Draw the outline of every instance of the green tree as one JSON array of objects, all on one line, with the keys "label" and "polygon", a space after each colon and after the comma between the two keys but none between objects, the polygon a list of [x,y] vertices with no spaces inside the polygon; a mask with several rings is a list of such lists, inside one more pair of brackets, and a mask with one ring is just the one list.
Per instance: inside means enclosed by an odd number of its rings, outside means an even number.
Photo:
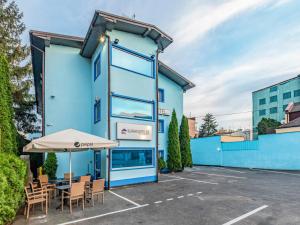
[{"label": "green tree", "polygon": [[213,136],[217,131],[217,127],[218,125],[215,118],[212,114],[208,113],[207,113],[203,119],[203,123],[200,128],[199,133],[199,137],[204,137]]},{"label": "green tree", "polygon": [[168,134],[168,154],[167,165],[169,170],[173,172],[174,171],[178,171],[182,169],[181,158],[180,150],[180,146],[178,132],[178,123],[175,110],[173,110],[172,115],[171,121],[169,125]]},{"label": "green tree", "polygon": [[56,154],[52,152],[51,152],[47,154],[47,157],[45,162],[43,166],[43,168],[45,172],[48,176],[49,178],[54,179],[56,176],[57,167],[58,167]]},{"label": "green tree", "polygon": [[258,132],[259,136],[261,134],[270,134],[275,133],[275,129],[276,129],[282,124],[276,120],[269,118],[262,118],[262,119],[258,124],[257,129],[258,127]]},{"label": "green tree", "polygon": [[11,87],[9,75],[9,70],[8,63],[4,55],[0,53],[0,152],[12,152],[16,153],[17,149],[17,134],[15,126],[13,122],[13,115],[12,102]]},{"label": "green tree", "polygon": [[0,51],[5,54],[10,68],[10,80],[12,89],[14,114],[14,121],[18,130],[26,133],[36,131],[39,127],[36,126],[37,117],[34,111],[35,103],[34,96],[30,92],[33,82],[30,63],[28,59],[30,51],[29,47],[21,43],[21,35],[25,30],[25,26],[22,21],[23,15],[14,1],[0,0]]},{"label": "green tree", "polygon": [[192,167],[192,157],[190,145],[190,140],[188,122],[188,120],[183,114],[182,118],[179,135],[180,145],[181,158],[182,168],[187,167]]}]

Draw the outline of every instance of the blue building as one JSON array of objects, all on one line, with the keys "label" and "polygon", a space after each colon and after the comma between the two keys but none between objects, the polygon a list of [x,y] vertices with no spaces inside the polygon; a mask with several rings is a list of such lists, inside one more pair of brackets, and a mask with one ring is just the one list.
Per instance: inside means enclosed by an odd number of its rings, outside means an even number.
[{"label": "blue building", "polygon": [[280,122],[284,121],[285,117],[285,110],[289,103],[300,103],[300,75],[297,76],[292,78],[270,86],[257,90],[252,93],[252,99],[253,111],[252,120],[254,135],[258,134],[257,133],[257,126],[259,122],[260,122],[262,118],[271,118],[276,120]]},{"label": "blue building", "polygon": [[[158,180],[157,158],[161,156],[166,160],[167,154],[167,132],[172,110],[176,111],[179,123],[183,114],[183,93],[194,86],[194,84],[158,60],[159,54],[172,43],[172,38],[153,25],[103,12],[96,11],[85,38],[37,31],[30,31],[30,37],[34,78],[37,105],[38,111],[42,116],[42,131],[44,136],[57,131],[72,128],[110,139],[119,141],[120,147],[98,152],[91,151],[75,153],[72,157],[72,163],[74,174],[78,176],[89,173],[98,178],[105,178],[107,186],[111,187],[144,182],[152,182]],[[68,171],[68,156],[64,153],[57,154],[58,162],[57,177],[63,177],[64,172]]]}]

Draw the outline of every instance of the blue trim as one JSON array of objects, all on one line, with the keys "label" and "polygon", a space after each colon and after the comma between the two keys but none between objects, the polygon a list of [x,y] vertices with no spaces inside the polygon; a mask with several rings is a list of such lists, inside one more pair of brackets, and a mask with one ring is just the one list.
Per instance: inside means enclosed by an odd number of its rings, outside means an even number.
[{"label": "blue trim", "polygon": [[[101,57],[101,51],[96,58],[94,62],[94,82],[101,74],[101,60],[100,55]],[[99,74],[96,74],[96,70],[97,62],[99,59]]]},{"label": "blue trim", "polygon": [[165,101],[165,94],[164,89],[160,88],[158,88],[158,90],[159,94],[160,92],[158,101],[164,103]]},{"label": "blue trim", "polygon": [[[94,124],[99,123],[97,122],[101,121],[101,100],[97,101],[94,105]],[[99,106],[99,110],[98,115],[96,115],[97,109],[96,111],[97,107],[98,106]],[[99,117],[98,119],[96,118]]]},{"label": "blue trim", "polygon": [[139,57],[151,62],[152,64],[152,76],[147,75],[142,73],[119,66],[113,64],[113,60],[112,55],[111,53],[110,58],[111,66],[121,69],[131,72],[150,78],[155,79],[156,77],[155,63],[155,59],[152,59],[152,58],[135,51],[132,50],[122,46],[118,45],[112,43],[110,46],[111,49],[110,49],[112,53],[112,49],[113,47],[117,49],[118,49],[135,56],[138,57]]},{"label": "blue trim", "polygon": [[[130,119],[137,120],[147,121],[154,122],[156,118],[155,114],[156,106],[155,101],[141,99],[133,97],[121,95],[120,94],[116,94],[112,92],[111,96],[110,97],[110,102],[111,100],[110,107],[110,115],[111,117],[120,118]],[[151,104],[153,105],[152,109],[153,109],[152,115],[152,119],[135,118],[131,117],[121,116],[113,115],[112,110],[112,99],[113,97],[122,98],[122,99],[136,101]]]},{"label": "blue trim", "polygon": [[127,185],[140,183],[153,182],[157,181],[157,177],[155,176],[147,176],[143,177],[134,178],[119,180],[111,181],[110,184],[111,187],[114,187]]},{"label": "blue trim", "polygon": [[111,150],[111,154],[112,154],[114,150],[151,150],[152,152],[152,165],[146,166],[129,167],[119,168],[113,168],[112,165],[112,158],[111,156],[110,165],[111,171],[117,171],[134,170],[138,170],[142,169],[155,168],[156,156],[155,151],[156,153],[155,148],[147,147],[119,147],[115,148],[112,148]]},{"label": "blue trim", "polygon": [[164,133],[164,120],[163,119],[159,119],[159,123],[161,123],[160,127],[161,129],[157,131],[160,133]]}]

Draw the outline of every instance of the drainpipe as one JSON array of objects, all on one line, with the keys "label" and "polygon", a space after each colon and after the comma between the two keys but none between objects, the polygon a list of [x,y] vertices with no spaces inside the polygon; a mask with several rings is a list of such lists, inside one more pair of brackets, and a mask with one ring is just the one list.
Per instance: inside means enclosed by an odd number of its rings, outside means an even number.
[{"label": "drainpipe", "polygon": [[[110,100],[111,92],[111,72],[110,68],[111,62],[111,50],[110,45],[111,39],[110,41],[110,36],[106,35],[104,36],[107,37],[108,41],[108,112],[108,138],[110,141],[111,137],[111,130],[110,125],[111,127],[110,120],[110,110],[111,104]],[[107,188],[109,191],[110,187],[110,179],[111,161],[111,151],[108,147],[108,183]]]},{"label": "drainpipe", "polygon": [[44,68],[45,62],[45,53],[44,51],[33,44],[31,44],[31,48],[32,47],[37,50],[41,52],[42,54],[42,136],[45,136],[45,107],[44,103],[45,105],[45,100],[44,91],[45,85],[44,74],[45,66]]},{"label": "drainpipe", "polygon": [[158,182],[159,169],[158,164],[159,157],[158,144],[159,139],[158,132],[158,110],[159,105],[158,100],[158,58],[159,50],[157,50],[156,53],[156,182]]}]

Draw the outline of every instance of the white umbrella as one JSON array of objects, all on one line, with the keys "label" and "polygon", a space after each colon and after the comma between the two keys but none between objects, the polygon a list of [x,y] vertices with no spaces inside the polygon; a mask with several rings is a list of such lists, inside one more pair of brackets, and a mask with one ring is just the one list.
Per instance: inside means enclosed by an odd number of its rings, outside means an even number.
[{"label": "white umbrella", "polygon": [[83,151],[90,149],[99,150],[104,148],[108,148],[117,147],[119,143],[104,138],[93,135],[73,129],[69,129],[61,131],[39,138],[32,141],[23,148],[23,152],[42,152],[40,153],[49,152],[62,152],[69,151],[69,160],[70,182],[71,186],[71,170],[72,172],[71,163],[71,152]]}]

